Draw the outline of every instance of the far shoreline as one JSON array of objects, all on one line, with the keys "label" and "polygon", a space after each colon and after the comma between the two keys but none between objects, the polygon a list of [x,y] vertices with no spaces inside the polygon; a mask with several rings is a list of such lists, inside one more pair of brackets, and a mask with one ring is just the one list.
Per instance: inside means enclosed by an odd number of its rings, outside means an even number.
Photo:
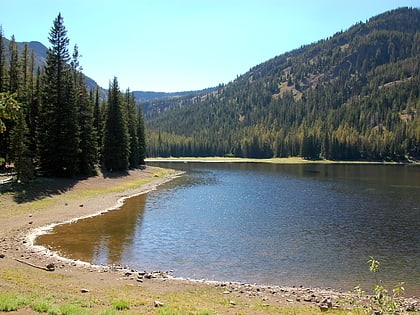
[{"label": "far shoreline", "polygon": [[190,163],[258,163],[291,165],[314,164],[327,164],[350,165],[396,165],[419,166],[420,162],[414,161],[405,162],[387,161],[368,161],[356,160],[352,161],[340,160],[341,161],[320,159],[316,160],[306,159],[299,157],[275,158],[264,158],[260,159],[256,158],[224,157],[156,157],[154,158],[147,158],[144,162],[154,163],[167,162]]}]

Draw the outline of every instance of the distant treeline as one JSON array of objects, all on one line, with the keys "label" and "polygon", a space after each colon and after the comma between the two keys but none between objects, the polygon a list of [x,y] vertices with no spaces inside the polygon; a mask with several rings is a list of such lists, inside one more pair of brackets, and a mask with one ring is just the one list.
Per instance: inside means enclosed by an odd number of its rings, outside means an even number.
[{"label": "distant treeline", "polygon": [[420,9],[402,8],[375,17],[364,23],[358,23],[347,31],[338,33],[332,37],[279,56],[255,67],[229,84],[221,85],[214,91],[200,95],[170,99],[143,104],[148,134],[147,156],[231,156],[261,158],[299,156],[310,159],[357,160],[393,160],[420,159]]},{"label": "distant treeline", "polygon": [[56,176],[88,175],[94,173],[96,165],[101,164],[107,169],[120,171],[143,164],[145,155],[145,134],[142,110],[136,105],[134,95],[129,91],[122,93],[119,88],[117,78],[114,78],[109,88],[107,101],[102,101],[99,96],[99,88],[88,91],[79,63],[79,52],[76,44],[71,55],[68,48],[69,42],[61,14],[55,19],[49,34],[50,47],[47,52],[46,66],[35,68],[34,55],[26,44],[20,52],[13,36],[9,43],[9,47],[5,47],[3,33],[0,28],[0,165],[7,163],[14,166],[20,180],[32,177],[36,170]]}]

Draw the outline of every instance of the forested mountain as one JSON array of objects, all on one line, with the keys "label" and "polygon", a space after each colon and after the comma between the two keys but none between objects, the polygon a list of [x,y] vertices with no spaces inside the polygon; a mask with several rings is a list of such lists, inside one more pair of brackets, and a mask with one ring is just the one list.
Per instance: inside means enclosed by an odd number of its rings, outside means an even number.
[{"label": "forested mountain", "polygon": [[420,160],[420,9],[401,8],[373,17],[365,23],[358,23],[346,31],[337,33],[331,37],[278,56],[253,68],[233,81],[207,93],[157,101],[142,104],[148,132],[148,156],[230,156],[263,158],[274,157],[300,156],[310,159],[371,160]]}]

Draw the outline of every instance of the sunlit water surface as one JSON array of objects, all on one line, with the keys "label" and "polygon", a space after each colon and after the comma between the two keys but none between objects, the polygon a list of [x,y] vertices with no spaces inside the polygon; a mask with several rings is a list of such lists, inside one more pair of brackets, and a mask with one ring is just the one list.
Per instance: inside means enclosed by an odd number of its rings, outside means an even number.
[{"label": "sunlit water surface", "polygon": [[294,286],[298,285],[349,290],[359,284],[366,289],[372,288],[374,277],[368,270],[367,260],[373,256],[381,262],[381,273],[377,276],[390,286],[403,280],[408,294],[420,295],[420,167],[410,166],[358,165],[286,165],[218,163],[165,163],[160,166],[184,170],[186,174],[147,194],[128,199],[122,209],[72,224],[57,226],[51,233],[38,237],[37,244],[49,245],[64,256],[100,264],[107,263],[123,264],[139,270],[174,270],[174,275],[199,279],[241,281],[251,283]]}]

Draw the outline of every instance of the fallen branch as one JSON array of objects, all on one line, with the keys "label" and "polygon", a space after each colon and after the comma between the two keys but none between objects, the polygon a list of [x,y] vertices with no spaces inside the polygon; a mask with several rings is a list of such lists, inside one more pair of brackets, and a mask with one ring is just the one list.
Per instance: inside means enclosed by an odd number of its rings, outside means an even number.
[{"label": "fallen branch", "polygon": [[12,181],[13,179],[13,178],[11,175],[10,177],[0,180],[0,185],[2,184],[6,184]]},{"label": "fallen branch", "polygon": [[54,271],[55,269],[55,268],[54,264],[49,264],[45,267],[38,266],[34,264],[15,258],[16,261],[27,265],[32,267],[35,268],[46,271]]}]

